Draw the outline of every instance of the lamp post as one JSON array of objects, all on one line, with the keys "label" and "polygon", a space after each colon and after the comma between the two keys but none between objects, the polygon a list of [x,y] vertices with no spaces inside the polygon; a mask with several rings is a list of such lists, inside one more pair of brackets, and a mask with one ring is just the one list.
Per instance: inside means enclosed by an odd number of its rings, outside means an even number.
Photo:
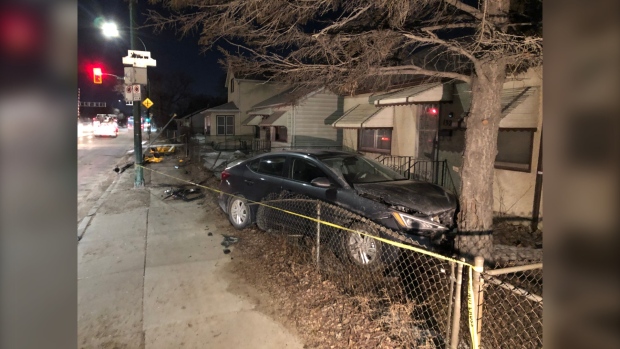
[{"label": "lamp post", "polygon": [[[133,103],[134,133],[134,143],[135,165],[143,165],[143,160],[142,147],[141,112],[140,101]],[[146,46],[142,40],[137,36],[137,32],[134,27],[135,17],[135,0],[129,0],[130,28],[130,49],[133,51],[138,51],[137,44],[138,39],[142,44],[146,52]],[[104,23],[101,28],[106,37],[119,37],[119,32],[116,24],[110,22],[108,23]],[[144,187],[143,168],[139,166],[135,166],[135,177],[134,188],[140,188]],[[148,91],[148,86],[146,90]]]},{"label": "lamp post", "polygon": [[[134,188],[141,188],[144,186],[143,169],[141,166],[143,163],[142,144],[141,125],[141,118],[140,103],[133,103],[134,127],[134,137],[135,169],[135,175]],[[131,50],[136,50],[136,42],[137,34],[134,28],[135,14],[135,0],[129,0],[130,24],[130,42]]]}]

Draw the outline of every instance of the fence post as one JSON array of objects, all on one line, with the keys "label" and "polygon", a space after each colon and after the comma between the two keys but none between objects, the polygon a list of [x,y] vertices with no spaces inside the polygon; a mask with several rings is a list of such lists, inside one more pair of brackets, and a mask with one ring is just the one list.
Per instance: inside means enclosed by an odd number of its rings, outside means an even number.
[{"label": "fence post", "polygon": [[478,333],[477,338],[477,345],[479,348],[480,344],[481,333],[483,302],[483,285],[484,281],[481,276],[482,271],[484,266],[484,258],[480,256],[474,257],[474,265],[475,267],[472,274],[473,277],[472,284],[474,291],[473,298],[474,296],[474,315],[477,322],[477,329]]},{"label": "fence post", "polygon": [[[459,340],[460,321],[461,305],[462,285],[463,275],[462,277],[463,268],[463,264],[459,263],[457,268],[456,281],[455,298],[452,319],[452,328],[450,344],[450,349],[457,349]],[[462,257],[460,261],[465,261]]]},{"label": "fence post", "polygon": [[[320,237],[321,223],[317,221],[316,247],[316,266],[318,270],[319,268],[320,254]],[[320,201],[317,201],[317,218],[320,222],[321,217],[320,208]]]},{"label": "fence post", "polygon": [[410,180],[411,178],[411,157],[409,157],[408,161],[407,178],[408,179]]},{"label": "fence post", "polygon": [[[449,338],[450,336],[451,324],[452,320],[451,315],[452,315],[451,311],[453,302],[454,291],[455,277],[455,263],[450,260],[450,287],[449,296],[448,313],[448,317],[446,325],[446,333],[444,338]],[[446,341],[446,349],[449,349],[449,343],[450,342]]]}]

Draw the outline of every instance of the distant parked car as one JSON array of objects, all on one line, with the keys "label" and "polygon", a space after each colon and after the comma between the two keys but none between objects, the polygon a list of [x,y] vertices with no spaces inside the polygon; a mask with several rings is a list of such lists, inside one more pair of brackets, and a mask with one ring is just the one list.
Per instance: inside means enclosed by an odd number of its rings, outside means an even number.
[{"label": "distant parked car", "polygon": [[118,135],[118,126],[116,122],[112,121],[108,121],[106,122],[102,122],[95,126],[93,135],[97,137],[104,136],[117,137]]},{"label": "distant parked car", "polygon": [[[266,153],[228,167],[221,174],[219,205],[228,216],[232,225],[241,230],[256,221],[257,205],[248,205],[248,201],[260,201],[268,195],[285,191],[301,194],[339,206],[358,214],[431,248],[455,226],[455,216],[458,201],[455,196],[438,186],[425,182],[409,180],[391,169],[375,161],[354,153],[325,150],[299,151]],[[363,235],[342,231],[344,250],[350,260],[356,264],[369,267],[375,264],[381,264],[381,253],[389,248],[385,244]],[[369,226],[358,224],[351,229],[375,235]]]}]

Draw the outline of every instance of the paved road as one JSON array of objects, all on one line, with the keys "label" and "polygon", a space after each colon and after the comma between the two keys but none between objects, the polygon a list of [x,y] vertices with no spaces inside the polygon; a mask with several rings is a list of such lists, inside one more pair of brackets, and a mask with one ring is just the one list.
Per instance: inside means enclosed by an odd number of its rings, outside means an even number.
[{"label": "paved road", "polygon": [[118,164],[122,157],[126,155],[128,150],[133,149],[133,133],[125,129],[119,129],[119,134],[117,138],[101,137],[95,137],[87,135],[78,138],[78,223],[82,220],[100,197],[113,181],[116,174],[112,169]]}]

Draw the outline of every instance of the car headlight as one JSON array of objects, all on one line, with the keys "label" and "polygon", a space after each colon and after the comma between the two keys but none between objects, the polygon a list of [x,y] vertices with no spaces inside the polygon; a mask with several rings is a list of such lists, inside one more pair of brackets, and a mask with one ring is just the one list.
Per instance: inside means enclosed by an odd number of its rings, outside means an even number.
[{"label": "car headlight", "polygon": [[[438,223],[439,221],[439,217],[433,217],[429,219],[398,212],[391,213],[401,227],[412,229],[429,230],[448,230],[448,228]],[[436,220],[436,222],[433,221]]]}]

